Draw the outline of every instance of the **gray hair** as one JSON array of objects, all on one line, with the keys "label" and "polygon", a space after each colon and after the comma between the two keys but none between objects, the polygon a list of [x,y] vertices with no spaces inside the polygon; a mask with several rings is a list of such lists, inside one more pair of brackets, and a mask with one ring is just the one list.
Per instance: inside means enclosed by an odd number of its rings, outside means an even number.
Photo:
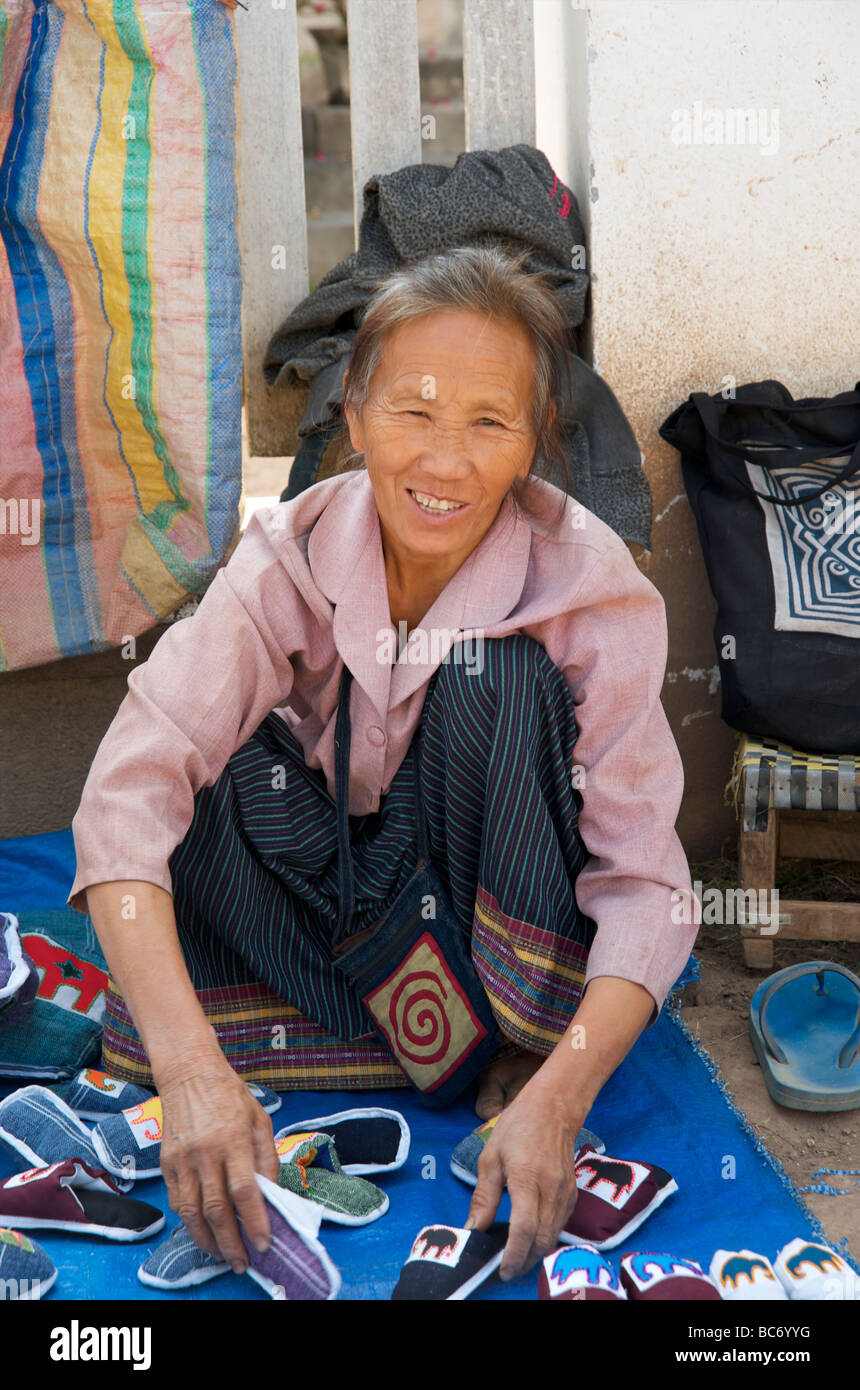
[{"label": "gray hair", "polygon": [[[453,248],[400,268],[381,281],[370,299],[354,340],[344,392],[344,404],[359,412],[368,401],[372,379],[381,361],[385,340],[395,327],[435,311],[461,308],[521,326],[531,342],[535,360],[532,424],[536,438],[535,457],[527,479],[515,479],[511,490],[515,503],[522,501],[523,485],[537,472],[562,477],[564,492],[569,491],[569,471],[561,440],[560,408],[564,380],[569,371],[567,352],[568,325],[564,314],[544,276],[523,270],[528,251],[509,252],[498,243]],[[363,455],[352,450],[345,413],[341,429],[339,471],[362,466]],[[564,513],[566,499],[562,496],[559,517]]]}]

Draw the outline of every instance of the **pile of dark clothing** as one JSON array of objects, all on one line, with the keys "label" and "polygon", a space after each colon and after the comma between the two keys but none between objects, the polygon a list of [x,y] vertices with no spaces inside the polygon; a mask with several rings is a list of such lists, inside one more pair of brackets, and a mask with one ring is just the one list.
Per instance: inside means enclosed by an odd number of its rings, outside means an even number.
[{"label": "pile of dark clothing", "polygon": [[[315,481],[323,450],[339,426],[343,377],[364,307],[381,280],[394,269],[460,245],[498,244],[513,252],[528,251],[524,270],[542,273],[557,295],[569,327],[570,378],[560,407],[571,494],[624,538],[650,548],[651,497],[636,438],[614,394],[577,352],[577,330],[584,320],[589,275],[583,267],[585,234],[575,197],[556,176],[543,152],[521,143],[498,151],[475,151],[460,155],[453,168],[429,164],[412,165],[366,182],[358,250],[334,267],[308,296],[295,307],[269,343],[264,362],[265,380],[279,389],[310,389],[299,431],[301,443],[284,498],[290,498]],[[535,470],[562,486],[562,479],[544,471],[540,459]]]}]

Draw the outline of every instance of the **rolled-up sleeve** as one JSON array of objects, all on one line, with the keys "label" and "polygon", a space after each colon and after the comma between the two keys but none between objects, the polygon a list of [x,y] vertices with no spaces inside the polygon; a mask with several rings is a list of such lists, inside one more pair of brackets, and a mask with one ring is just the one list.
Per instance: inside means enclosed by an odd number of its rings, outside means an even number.
[{"label": "rolled-up sleeve", "polygon": [[195,793],[216,780],[234,751],[249,738],[266,714],[289,695],[294,680],[290,652],[300,645],[307,613],[300,595],[255,515],[226,567],[218,571],[195,613],[167,629],[146,662],[129,673],[128,691],[93,760],[72,825],[77,872],[66,903],[85,913],[87,884],[122,879],[150,881],[172,892],[168,858],[191,824]]},{"label": "rolled-up sleeve", "polygon": [[668,639],[663,598],[623,545],[610,548],[592,565],[578,593],[574,610],[554,622],[551,654],[565,674],[575,702],[579,735],[574,751],[574,784],[583,796],[578,828],[591,857],[577,877],[575,891],[578,904],[598,925],[587,962],[586,983],[596,976],[617,976],[643,985],[656,1001],[648,1026],[653,1024],[666,995],[687,961],[697,930],[697,899],[693,896],[688,861],[674,827],[684,791],[683,763],[660,700],[667,656]]}]

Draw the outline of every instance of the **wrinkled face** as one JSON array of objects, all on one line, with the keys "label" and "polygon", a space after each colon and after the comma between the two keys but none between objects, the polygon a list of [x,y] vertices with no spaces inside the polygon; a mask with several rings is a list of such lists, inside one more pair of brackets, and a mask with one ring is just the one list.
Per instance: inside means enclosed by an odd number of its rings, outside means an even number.
[{"label": "wrinkled face", "polygon": [[346,411],[353,448],[364,453],[384,536],[402,556],[426,560],[436,555],[465,558],[486,533],[514,479],[528,474],[537,444],[532,422],[534,355],[527,333],[518,324],[463,310],[443,310],[398,326],[386,339],[381,361],[372,379],[368,400],[360,412]]}]

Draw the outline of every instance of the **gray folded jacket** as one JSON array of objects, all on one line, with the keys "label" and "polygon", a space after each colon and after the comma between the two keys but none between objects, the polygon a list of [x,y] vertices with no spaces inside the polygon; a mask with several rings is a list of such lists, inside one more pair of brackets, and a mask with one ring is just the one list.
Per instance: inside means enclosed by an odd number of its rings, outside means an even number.
[{"label": "gray folded jacket", "polygon": [[[307,393],[306,407],[297,433],[311,448],[300,444],[284,501],[316,481],[323,442],[339,422],[343,380],[361,313],[381,279],[401,266],[452,247],[497,242],[529,253],[523,269],[542,273],[550,283],[568,322],[572,342],[584,316],[588,273],[574,268],[576,247],[585,247],[585,234],[576,199],[555,174],[543,152],[520,143],[498,151],[472,151],[460,155],[453,168],[430,164],[411,165],[367,181],[357,250],[333,268],[291,312],[269,342],[262,369],[268,385]],[[571,494],[623,538],[650,548],[652,502],[637,440],[614,393],[580,356],[570,352],[571,380],[561,412]],[[562,479],[549,474],[549,480],[562,487]]]}]

